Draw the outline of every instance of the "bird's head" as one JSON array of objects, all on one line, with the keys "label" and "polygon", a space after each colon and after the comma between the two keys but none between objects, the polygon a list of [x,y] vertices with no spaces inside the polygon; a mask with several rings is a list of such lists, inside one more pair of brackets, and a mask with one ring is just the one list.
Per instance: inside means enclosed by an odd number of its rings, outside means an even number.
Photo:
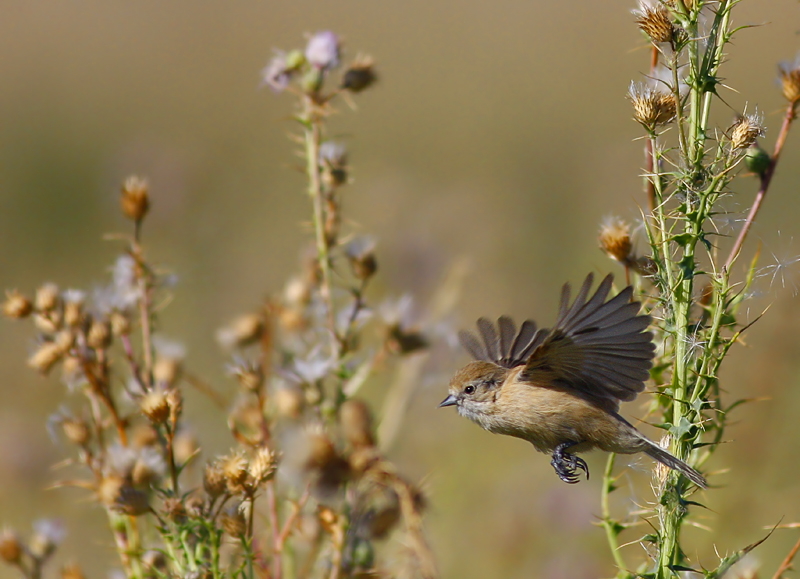
[{"label": "bird's head", "polygon": [[482,361],[473,361],[457,372],[450,382],[449,387],[449,394],[438,407],[456,406],[459,414],[479,422],[481,417],[492,414],[497,394],[507,375],[508,370],[495,364]]}]

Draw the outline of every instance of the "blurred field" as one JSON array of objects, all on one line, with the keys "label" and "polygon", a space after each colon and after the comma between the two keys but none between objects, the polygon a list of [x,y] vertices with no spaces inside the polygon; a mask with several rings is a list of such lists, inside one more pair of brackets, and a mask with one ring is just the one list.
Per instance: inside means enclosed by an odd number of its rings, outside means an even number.
[{"label": "blurred field", "polygon": [[[118,248],[101,237],[126,226],[117,209],[118,184],[131,172],[149,177],[155,204],[145,237],[151,255],[178,274],[177,298],[163,316],[164,333],[187,343],[189,365],[221,387],[227,383],[213,335],[219,324],[279,289],[295,268],[305,239],[308,210],[287,134],[290,100],[259,89],[259,72],[275,48],[302,46],[304,33],[329,28],[344,36],[349,57],[366,51],[377,59],[382,82],[362,97],[356,115],[346,111],[333,121],[334,133],[349,146],[355,182],[346,192],[345,210],[358,230],[377,235],[380,276],[373,298],[411,292],[425,304],[451,263],[465,256],[471,265],[458,311],[462,327],[479,315],[535,317],[547,325],[554,319],[559,285],[582,279],[587,271],[622,273],[595,248],[598,223],[609,214],[635,220],[644,200],[639,176],[643,149],[625,97],[629,82],[648,67],[649,52],[632,22],[630,2],[426,2],[303,1],[295,2],[22,2],[4,1],[0,33],[0,287],[30,291],[44,280],[81,288],[104,280]],[[424,479],[432,501],[427,526],[444,577],[573,578],[611,576],[613,568],[602,531],[592,525],[599,511],[599,482],[604,456],[591,456],[592,480],[570,488],[557,480],[546,458],[519,441],[494,437],[437,406],[460,359],[437,365],[414,400],[392,456],[411,479]],[[712,466],[729,472],[715,476],[698,519],[714,531],[687,529],[686,542],[711,567],[715,556],[755,542],[775,523],[799,521],[800,387],[800,263],[781,279],[760,278],[749,319],[771,306],[722,371],[729,396],[760,399],[736,410],[728,444],[717,453]],[[23,366],[33,333],[4,319],[0,328],[0,522],[27,532],[33,519],[54,516],[64,519],[69,532],[60,560],[78,559],[90,578],[104,577],[114,555],[100,510],[83,502],[85,494],[75,490],[44,491],[56,477],[49,467],[62,456],[46,435],[45,421],[67,395],[57,379],[41,380]],[[764,143],[772,145],[784,106],[775,82],[777,61],[793,58],[800,48],[800,6],[791,0],[750,0],[737,11],[739,24],[768,24],[740,33],[726,70],[726,100],[736,109],[759,106],[770,128]],[[748,248],[748,261],[761,239],[763,265],[800,255],[800,135],[793,133]],[[210,405],[198,396],[187,408],[205,447],[219,451],[231,445],[224,422],[208,420]],[[797,538],[797,531],[779,531],[754,553],[769,576]],[[647,461],[628,470],[639,504],[651,500]],[[754,179],[728,200],[730,211],[746,211],[755,191]],[[620,492],[619,513],[634,508],[627,489]],[[622,409],[629,418],[640,416],[644,401]],[[0,566],[0,579],[13,576]],[[726,127],[733,113],[718,119]]]}]

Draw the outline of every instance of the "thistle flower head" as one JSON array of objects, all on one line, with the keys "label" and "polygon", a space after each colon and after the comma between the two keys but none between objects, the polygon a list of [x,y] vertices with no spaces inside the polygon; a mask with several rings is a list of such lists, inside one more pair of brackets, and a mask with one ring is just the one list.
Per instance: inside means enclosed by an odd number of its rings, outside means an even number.
[{"label": "thistle flower head", "polygon": [[321,31],[313,35],[309,40],[305,50],[305,58],[312,66],[322,70],[327,70],[339,66],[341,48],[339,37],[334,33],[330,31]]},{"label": "thistle flower head", "polygon": [[632,259],[633,247],[630,234],[630,225],[618,218],[609,218],[601,227],[598,241],[601,249],[611,258],[622,263],[627,263]]},{"label": "thistle flower head", "polygon": [[765,130],[763,123],[763,116],[756,112],[752,114],[746,114],[739,118],[732,128],[730,137],[732,149],[736,151],[746,149],[756,143],[756,139],[764,136]]},{"label": "thistle flower head", "polygon": [[49,557],[63,540],[66,534],[64,526],[60,521],[51,519],[40,519],[33,523],[34,532],[28,546],[31,553],[38,559],[42,560]]},{"label": "thistle flower head", "polygon": [[674,31],[672,19],[670,12],[664,5],[659,2],[652,3],[641,0],[639,10],[634,10],[635,20],[637,25],[651,40],[655,44],[672,42],[674,35]]},{"label": "thistle flower head", "polygon": [[674,94],[640,84],[632,82],[629,89],[629,97],[634,109],[634,119],[649,130],[653,130],[657,127],[668,123],[676,116],[678,104],[677,99]]},{"label": "thistle flower head", "polygon": [[15,290],[6,291],[6,299],[2,305],[2,311],[5,316],[14,319],[19,319],[27,317],[33,311],[33,304],[27,297]]},{"label": "thistle flower head", "polygon": [[148,192],[149,188],[146,180],[137,176],[129,176],[122,185],[120,202],[122,210],[125,216],[134,221],[139,222],[146,216],[150,205]]},{"label": "thistle flower head", "polygon": [[364,55],[358,55],[353,62],[345,72],[342,79],[341,87],[354,93],[360,92],[366,89],[375,83],[378,79],[374,66],[374,61],[370,56]]},{"label": "thistle flower head", "polygon": [[792,63],[786,62],[779,64],[779,78],[783,94],[788,101],[794,105],[800,102],[800,56]]},{"label": "thistle flower head", "polygon": [[16,565],[21,559],[25,548],[18,535],[12,529],[6,528],[0,531],[0,557],[6,564]]}]

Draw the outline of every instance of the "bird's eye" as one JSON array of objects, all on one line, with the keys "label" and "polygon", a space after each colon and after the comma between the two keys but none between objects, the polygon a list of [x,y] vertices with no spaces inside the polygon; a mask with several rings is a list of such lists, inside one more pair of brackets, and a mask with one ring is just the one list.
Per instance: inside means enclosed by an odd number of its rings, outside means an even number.
[{"label": "bird's eye", "polygon": [[465,388],[464,392],[469,395],[473,394],[475,392],[475,388],[473,385],[469,385]]}]

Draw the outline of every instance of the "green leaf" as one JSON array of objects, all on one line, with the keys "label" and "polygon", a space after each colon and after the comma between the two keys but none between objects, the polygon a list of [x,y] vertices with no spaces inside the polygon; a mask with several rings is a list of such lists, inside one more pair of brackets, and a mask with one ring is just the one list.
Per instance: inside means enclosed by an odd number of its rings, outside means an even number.
[{"label": "green leaf", "polygon": [[693,425],[685,416],[681,416],[678,423],[673,425],[669,429],[670,433],[677,439],[680,440],[684,438],[688,434],[691,429]]}]

